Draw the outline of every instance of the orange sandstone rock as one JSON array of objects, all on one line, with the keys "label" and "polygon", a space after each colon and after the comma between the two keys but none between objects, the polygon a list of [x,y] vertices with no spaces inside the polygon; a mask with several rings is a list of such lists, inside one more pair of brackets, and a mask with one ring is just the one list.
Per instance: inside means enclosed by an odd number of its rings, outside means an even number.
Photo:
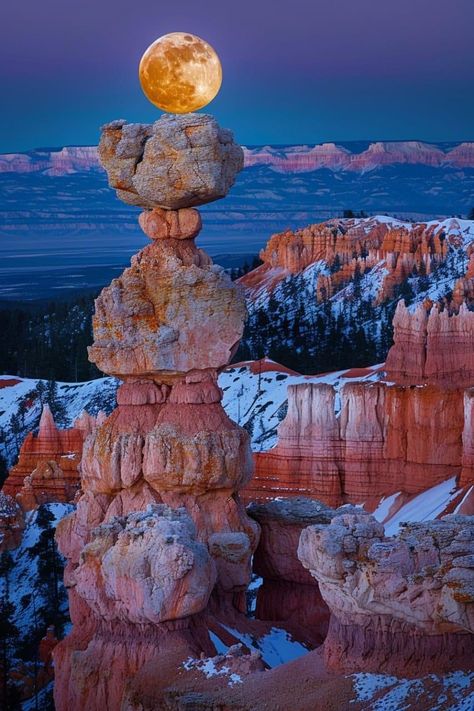
[{"label": "orange sandstone rock", "polygon": [[9,475],[3,486],[3,493],[17,497],[23,507],[28,510],[44,503],[56,501],[63,502],[72,501],[80,485],[78,469],[81,459],[84,438],[92,426],[90,420],[85,425],[85,417],[79,426],[64,430],[58,429],[48,406],[45,404],[41,417],[38,434],[29,433],[21,446],[17,464],[10,470]]}]

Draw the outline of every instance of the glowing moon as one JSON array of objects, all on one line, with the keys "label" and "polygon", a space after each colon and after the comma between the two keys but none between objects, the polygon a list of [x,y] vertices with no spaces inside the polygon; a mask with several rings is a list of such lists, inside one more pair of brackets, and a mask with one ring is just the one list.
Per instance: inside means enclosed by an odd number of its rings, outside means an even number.
[{"label": "glowing moon", "polygon": [[197,36],[187,33],[176,32],[162,36],[150,45],[141,59],[139,67],[139,78],[144,93],[151,102],[163,111],[180,114],[194,111],[203,107],[215,98],[220,88],[222,80],[222,70],[220,61],[214,49],[206,42]]}]

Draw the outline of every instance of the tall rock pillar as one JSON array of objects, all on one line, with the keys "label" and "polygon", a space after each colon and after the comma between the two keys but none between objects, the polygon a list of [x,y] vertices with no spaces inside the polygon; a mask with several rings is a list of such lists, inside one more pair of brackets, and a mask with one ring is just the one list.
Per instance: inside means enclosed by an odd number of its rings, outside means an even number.
[{"label": "tall rock pillar", "polygon": [[67,562],[65,581],[69,591],[73,632],[55,648],[55,700],[58,711],[86,709],[118,710],[127,682],[164,648],[182,660],[191,653],[213,652],[205,622],[205,611],[212,597],[214,607],[239,604],[250,579],[251,557],[259,539],[259,525],[247,516],[238,494],[252,476],[252,459],[248,433],[228,418],[222,407],[217,373],[230,361],[242,335],[246,308],[242,291],[194,242],[202,224],[196,206],[225,196],[243,164],[243,153],[230,132],[220,128],[212,117],[200,114],[165,116],[150,127],[117,121],[103,128],[98,154],[120,199],[143,208],[138,222],[152,242],[131,259],[131,266],[102,291],[96,302],[93,343],[88,356],[103,372],[121,379],[115,411],[86,439],[82,464],[82,495],[75,512],[60,524],[56,537]]}]

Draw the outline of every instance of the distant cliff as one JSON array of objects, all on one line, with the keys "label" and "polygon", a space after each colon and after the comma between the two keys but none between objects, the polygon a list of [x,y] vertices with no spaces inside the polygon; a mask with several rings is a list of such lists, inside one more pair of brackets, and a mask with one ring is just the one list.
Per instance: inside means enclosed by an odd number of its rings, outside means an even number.
[{"label": "distant cliff", "polygon": [[[365,150],[357,151],[358,145],[327,143],[312,145],[294,145],[283,147],[268,146],[245,148],[245,167],[260,166],[267,166],[278,172],[309,172],[321,169],[362,173],[384,166],[403,164],[437,167],[449,166],[463,168],[474,168],[474,142],[466,142],[458,144],[430,144],[419,141],[407,141],[385,142],[378,141],[369,144]],[[91,170],[100,170],[96,146],[69,146],[61,148],[40,149],[22,153],[0,154],[0,172],[10,172],[23,173],[40,172],[52,176],[64,175]]]}]

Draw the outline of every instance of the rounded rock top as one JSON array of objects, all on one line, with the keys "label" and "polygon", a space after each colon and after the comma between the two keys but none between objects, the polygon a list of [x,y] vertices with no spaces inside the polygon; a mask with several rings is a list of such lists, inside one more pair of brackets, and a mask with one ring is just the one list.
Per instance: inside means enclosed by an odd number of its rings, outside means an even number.
[{"label": "rounded rock top", "polygon": [[180,115],[164,115],[152,124],[129,124],[121,120],[105,125],[102,130],[98,151],[100,161],[107,173],[110,186],[117,191],[117,195],[123,202],[147,209],[160,208],[171,210],[194,207],[225,197],[234,183],[237,174],[244,166],[244,156],[242,148],[235,142],[231,131],[221,128],[210,114],[184,114]]}]

